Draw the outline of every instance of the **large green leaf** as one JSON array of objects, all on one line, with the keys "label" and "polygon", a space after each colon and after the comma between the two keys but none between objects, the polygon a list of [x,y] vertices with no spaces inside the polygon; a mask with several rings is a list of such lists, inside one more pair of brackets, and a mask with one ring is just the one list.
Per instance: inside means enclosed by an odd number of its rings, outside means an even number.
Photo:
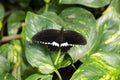
[{"label": "large green leaf", "polygon": [[62,27],[57,24],[52,20],[42,15],[37,15],[29,12],[26,17],[26,21],[25,34],[25,38],[27,41],[31,41],[32,36],[36,33],[42,30],[53,28],[54,29],[59,29]]},{"label": "large green leaf", "polygon": [[[57,68],[65,67],[69,65],[70,63],[71,65],[71,58],[67,55],[63,54],[62,55],[59,51],[57,55],[56,52],[53,54],[51,54],[51,57],[54,64]],[[62,27],[64,27],[66,25],[62,18],[53,12],[46,12],[48,13],[44,13],[43,15],[48,18],[54,21],[54,22]],[[50,15],[52,16],[49,16]],[[57,58],[58,57],[60,58]],[[57,63],[57,61],[58,61],[58,62]]]},{"label": "large green leaf", "polygon": [[94,47],[94,42],[96,38],[95,39],[96,35],[96,27],[95,29],[96,25],[96,21],[92,14],[88,11],[84,9],[80,8],[69,8],[64,10],[63,10],[61,14],[59,15],[62,17],[66,24],[65,29],[68,29],[76,31],[80,33],[85,37],[87,41],[87,45],[83,46],[85,45],[81,46],[77,46],[73,47],[70,51],[68,51],[69,54],[73,60],[74,63],[76,61],[85,55],[85,53],[88,53],[91,49],[93,45]]},{"label": "large green leaf", "polygon": [[74,74],[71,79],[72,80],[94,80],[92,79],[97,80],[117,80],[119,75],[120,75],[120,69],[119,71],[120,67],[120,55],[115,53],[108,53],[108,54],[101,52],[97,53],[96,53],[91,56],[90,57],[84,64],[80,66],[76,72]]},{"label": "large green leaf", "polygon": [[48,13],[44,13],[43,15],[48,18],[52,20],[57,24],[63,27],[65,26],[65,23],[63,19],[55,13],[53,12],[46,12]]},{"label": "large green leaf", "polygon": [[111,0],[76,0],[78,1],[74,0],[59,0],[59,3],[66,4],[79,4],[84,5],[90,7],[96,8],[103,7],[109,4]]},{"label": "large green leaf", "polygon": [[120,40],[120,29],[119,24],[120,26],[120,20],[118,16],[120,16],[120,13],[117,13],[120,11],[117,9],[118,8],[112,5],[115,4],[117,5],[120,4],[120,2],[115,1],[114,0],[106,11],[105,11],[103,16],[98,19],[98,27],[99,25],[98,29],[98,33],[97,38],[95,42],[96,42],[95,45],[91,51],[90,54],[92,54],[98,50],[106,52],[110,52],[119,53],[120,51],[120,42],[119,44]]},{"label": "large green leaf", "polygon": [[[48,12],[42,15],[37,15],[30,13],[29,12],[26,18],[26,21],[27,25],[26,23],[27,28],[26,26],[24,30],[23,37],[24,35],[26,36],[22,38],[25,38],[26,41],[30,41],[31,43],[31,37],[36,33],[42,30],[51,28],[55,29],[59,29],[60,31],[61,26],[59,25],[64,25],[64,23],[60,17],[56,14],[52,12]],[[43,57],[47,60],[45,61],[52,61],[52,66],[56,68],[57,69],[63,67],[65,67],[71,64],[71,59],[70,57],[65,55],[66,54],[61,54],[61,52],[48,52],[48,50],[45,50],[48,48],[44,47],[44,48],[46,48],[41,51],[43,55],[44,54],[48,54],[51,58]],[[36,45],[40,47],[40,48],[44,46],[38,45]],[[39,60],[40,62],[44,63],[43,61]],[[31,56],[35,55],[33,54],[29,55]],[[42,68],[45,69],[46,69],[46,67]],[[28,46],[27,44],[25,47]],[[34,66],[37,67],[38,69],[38,66]],[[32,48],[32,47],[30,44],[31,48]],[[46,51],[47,51],[47,53],[45,53]],[[40,53],[35,53],[38,54]],[[30,63],[32,64],[31,61]],[[64,62],[63,64],[61,63]],[[32,19],[32,23],[31,21]],[[35,62],[34,64],[36,64]],[[50,15],[52,16],[49,16]],[[26,49],[25,50],[26,52]],[[52,71],[53,73],[53,70]],[[51,74],[51,71],[50,72]]]},{"label": "large green leaf", "polygon": [[[87,61],[85,61],[83,65],[80,67],[78,69],[74,74],[71,79],[72,80],[94,80],[117,80],[118,79],[120,75],[120,70],[119,72],[120,66],[120,35],[120,20],[118,16],[120,16],[118,8],[116,6],[120,5],[120,1],[116,0],[117,1],[113,0],[111,4],[108,8],[104,13],[104,15],[98,19],[98,29],[97,38],[95,42],[95,44],[93,48],[89,53],[89,57]],[[112,5],[115,4],[117,5]]]},{"label": "large green leaf", "polygon": [[[70,8],[65,10],[59,15],[63,18],[61,18],[54,13],[45,13],[41,15],[37,15],[29,12],[27,15],[26,20],[26,25],[24,29],[24,34],[23,38],[25,39],[25,53],[28,61],[33,67],[37,67],[41,72],[45,74],[53,72],[55,69],[56,67],[56,69],[67,66],[68,65],[71,63],[71,59],[70,60],[69,56],[65,56],[65,54],[61,54],[61,52],[49,52],[46,47],[43,46],[38,44],[30,43],[32,42],[31,39],[34,34],[42,30],[49,29],[59,29],[59,31],[61,27],[63,27],[67,30],[74,30],[81,33],[81,34],[85,35],[85,39],[86,38],[88,43],[87,44],[86,46],[76,46],[69,50],[68,52],[72,58],[73,60],[72,62],[74,62],[81,58],[86,53],[89,51],[95,38],[96,30],[95,31],[96,22],[94,18],[90,12],[84,9],[80,8]],[[83,19],[84,14],[86,14],[86,15]],[[86,24],[86,22],[88,23],[90,24]],[[45,66],[48,65],[49,67]],[[50,15],[52,16],[47,16]],[[63,64],[61,63],[64,62]],[[46,71],[47,69],[47,73]],[[52,17],[53,16],[55,17]],[[64,58],[65,57],[67,58]]]},{"label": "large green leaf", "polygon": [[26,42],[26,44],[24,44],[28,47],[25,48],[26,57],[29,63],[34,67],[38,68],[41,73],[45,74],[52,73],[54,70],[55,69],[51,59],[50,54],[49,56],[50,53],[42,47],[38,45],[32,44]]},{"label": "large green leaf", "polygon": [[36,33],[42,30],[42,29],[53,28],[59,29],[61,27],[54,22],[46,17],[41,15],[37,15],[32,13],[28,13],[26,19],[26,26],[24,32],[25,30],[25,41],[26,39],[25,44],[26,42],[25,47],[25,53],[28,61],[33,67],[37,67],[41,72],[45,74],[50,73],[52,73],[54,70],[55,69],[51,58],[50,55],[51,54],[44,46],[37,44],[31,43],[31,37]]},{"label": "large green leaf", "polygon": [[[38,68],[39,71],[44,74],[53,73],[51,72],[56,71],[56,69],[70,65],[71,61],[67,55],[67,58],[65,55],[65,58],[64,57],[65,54],[61,54],[61,52],[49,52],[49,51],[46,46],[41,45],[37,44],[31,43],[31,37],[36,33],[42,30],[51,28],[55,29],[59,29],[62,27],[59,25],[55,23],[57,22],[54,22],[54,19],[52,20],[42,15],[37,15],[32,13],[28,13],[26,19],[26,27],[25,27],[23,35],[26,35],[23,37],[25,40],[25,51],[26,57],[29,63],[34,67]],[[55,15],[54,17],[57,18],[56,14],[49,13],[52,15],[50,16]],[[62,64],[63,59],[64,59],[68,59],[66,60],[64,60],[64,64]],[[47,16],[47,12],[46,14],[43,14]],[[59,17],[57,20],[59,21]]]}]

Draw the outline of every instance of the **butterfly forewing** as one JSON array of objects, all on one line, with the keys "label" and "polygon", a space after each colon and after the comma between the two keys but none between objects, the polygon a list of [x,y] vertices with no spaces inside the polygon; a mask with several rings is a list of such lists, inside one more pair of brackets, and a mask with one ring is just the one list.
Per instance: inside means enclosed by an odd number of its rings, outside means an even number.
[{"label": "butterfly forewing", "polygon": [[75,32],[76,31],[66,30],[68,31],[64,31],[64,35],[63,36],[68,43],[68,44],[79,45],[85,45],[87,43],[85,38],[79,33]]},{"label": "butterfly forewing", "polygon": [[48,43],[48,44],[53,42],[57,37],[59,34],[59,30],[51,29],[47,29],[49,30],[44,30],[40,32],[39,32],[32,37],[32,41],[35,42],[40,42],[41,43],[42,42],[46,44]]}]

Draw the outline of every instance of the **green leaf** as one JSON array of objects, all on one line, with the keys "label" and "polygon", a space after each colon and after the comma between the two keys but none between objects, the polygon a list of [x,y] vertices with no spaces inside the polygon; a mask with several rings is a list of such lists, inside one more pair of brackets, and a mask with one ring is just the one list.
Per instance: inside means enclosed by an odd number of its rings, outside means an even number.
[{"label": "green leaf", "polygon": [[7,73],[8,74],[4,74],[0,75],[0,80],[16,80],[12,75]]},{"label": "green leaf", "polygon": [[64,58],[65,54],[61,54],[61,51],[57,51],[59,52],[55,52],[51,54],[51,58],[56,68],[61,68],[61,64]]},{"label": "green leaf", "polygon": [[[39,49],[35,50],[31,48],[34,48],[35,46],[31,44],[31,37],[36,33],[42,30],[51,28],[55,29],[59,29],[62,27],[58,25],[63,25],[65,29],[69,29],[74,30],[78,32],[78,31],[84,34],[88,40],[88,44],[86,46],[78,47],[80,46],[75,47],[68,52],[72,58],[74,63],[76,61],[88,51],[88,48],[89,50],[91,45],[92,47],[92,43],[95,37],[93,35],[97,34],[95,32],[95,30],[96,22],[94,18],[90,12],[85,10],[81,8],[69,8],[71,9],[67,9],[63,11],[60,15],[63,19],[63,20],[55,14],[54,13],[50,13],[49,12],[42,15],[37,15],[30,13],[29,12],[26,18],[26,26],[24,30],[25,40],[26,41],[28,41],[26,45],[25,44],[26,55],[29,62],[32,66],[34,63],[35,67],[39,68],[38,67],[38,64],[37,66],[35,62],[31,62],[33,61],[32,58],[33,56],[34,55],[30,52],[34,52],[38,50]],[[60,55],[59,59],[56,57],[58,57],[58,53],[49,54],[45,51],[43,50],[41,44],[40,46],[37,45],[36,48],[38,47],[42,49],[39,52],[39,53],[33,54],[37,56],[38,57],[38,54],[39,54],[39,59],[41,55],[40,54],[47,54],[50,56],[53,56],[55,57],[51,59],[46,57],[46,61],[51,61],[51,60],[53,61],[52,65],[51,62],[49,64],[54,67],[54,65],[58,64],[57,65],[56,68],[59,68],[64,66],[64,67],[71,63],[71,60],[68,58],[67,57],[68,61],[66,59],[65,62],[68,63],[64,65],[60,63],[64,62],[64,56]],[[54,18],[50,17],[48,17],[49,13],[51,16],[54,16]],[[84,16],[84,14],[86,14],[85,18],[80,17],[82,16]],[[61,61],[56,63],[56,60],[58,59],[59,61]],[[90,23],[91,24],[86,24],[86,22]],[[80,15],[79,17],[79,13],[81,15],[81,16]],[[32,51],[28,50],[31,49]],[[51,69],[50,74],[52,71]],[[71,28],[74,27],[76,28]],[[42,55],[42,57],[41,60],[43,57]],[[38,59],[36,58],[33,59]],[[39,62],[41,61],[40,59]],[[42,63],[43,65],[43,60]],[[32,57],[30,57],[31,55]],[[39,60],[35,60],[37,61]],[[26,48],[27,47],[29,48]],[[57,55],[54,55],[55,54]],[[52,70],[52,67],[51,68]]]},{"label": "green leaf", "polygon": [[108,52],[119,53],[120,51],[120,20],[118,16],[120,16],[120,14],[117,12],[119,12],[117,8],[116,7],[116,6],[111,5],[117,3],[116,5],[117,5],[119,4],[120,6],[120,1],[118,4],[117,1],[113,1],[107,10],[106,10],[104,15],[98,19],[99,33],[101,37],[100,44],[97,45],[97,46],[100,50],[101,51]]},{"label": "green leaf", "polygon": [[18,31],[22,24],[21,21],[24,20],[25,16],[25,12],[23,11],[19,11],[21,10],[17,11],[16,10],[13,14],[12,13],[8,19],[8,34],[11,35],[16,35]]},{"label": "green leaf", "polygon": [[63,61],[61,63],[61,68],[63,68],[71,64],[72,62],[72,60],[70,56],[66,54],[64,57]]},{"label": "green leaf", "polygon": [[30,76],[26,79],[24,80],[39,80],[37,79],[44,80],[52,80],[52,76],[50,75],[44,75],[38,74],[34,74]]},{"label": "green leaf", "polygon": [[0,55],[5,56],[3,57],[8,58],[8,55],[12,53],[12,50],[13,48],[11,44],[5,44],[1,46],[0,49]]},{"label": "green leaf", "polygon": [[28,46],[26,47],[25,48],[25,54],[28,61],[32,66],[38,68],[39,71],[44,74],[48,74],[53,72],[54,70],[55,69],[49,54],[51,54],[49,52],[42,47],[38,45],[33,44],[26,42],[25,46]]},{"label": "green leaf", "polygon": [[[104,23],[102,23],[103,25],[100,25],[100,32],[98,33],[102,33],[101,36],[102,37],[100,41],[101,41],[101,42],[100,46],[98,43],[97,47],[100,48],[100,51],[108,52],[112,52],[119,53],[120,51],[120,28],[119,27],[120,23],[119,25],[120,22],[117,17],[116,15],[116,17],[112,17],[112,14],[111,16],[108,14],[104,16],[99,19],[98,23],[100,23],[101,24],[101,21],[104,21]],[[105,19],[102,18],[106,18],[104,17],[109,16],[109,18]],[[104,28],[104,30],[101,29]]]},{"label": "green leaf", "polygon": [[50,19],[56,23],[57,24],[63,27],[65,26],[65,23],[63,19],[55,13],[53,12],[49,12],[42,14],[42,15]]},{"label": "green leaf", "polygon": [[119,72],[120,66],[120,61],[119,63],[120,59],[120,55],[119,54],[111,53],[105,54],[107,53],[100,52],[98,53],[96,53],[90,56],[90,58],[82,65],[78,68],[78,69],[73,75],[71,79],[72,80],[94,80],[92,79],[97,80],[117,80],[119,75],[120,75],[120,70]]},{"label": "green leaf", "polygon": [[[22,49],[21,44],[19,40],[15,40],[15,41],[10,42],[12,43],[2,45],[0,48],[0,55],[4,56],[11,64],[10,63],[11,68],[11,72],[13,76],[17,79],[20,79],[21,77],[21,72],[20,67],[21,69],[21,64],[23,64],[22,59],[22,55],[23,57],[22,53]],[[8,76],[9,75],[6,75],[6,79]],[[5,64],[4,62],[3,64]]]},{"label": "green leaf", "polygon": [[89,53],[90,54],[92,54],[98,51],[102,51],[108,53],[108,52],[119,53],[120,51],[120,29],[119,24],[120,26],[120,20],[118,16],[120,16],[118,9],[114,6],[112,5],[115,4],[117,5],[120,4],[120,2],[117,3],[117,1],[112,1],[112,2],[105,12],[104,11],[104,15],[99,18],[97,22],[97,25],[100,27],[97,27],[98,31],[96,38],[96,42],[95,40],[94,45],[93,47]]},{"label": "green leaf", "polygon": [[[21,70],[22,66],[20,65],[24,64],[22,62],[22,56],[23,56],[22,52],[22,48],[20,40],[13,40],[11,43],[13,47],[12,49],[12,53],[10,54],[8,54],[8,58],[11,62],[12,63],[14,64],[11,64],[12,68],[12,75],[17,79],[21,79]],[[23,69],[22,68],[22,70],[23,70]]]},{"label": "green leaf", "polygon": [[25,33],[25,38],[27,41],[31,41],[32,36],[36,33],[41,31],[42,30],[54,28],[52,29],[59,29],[62,27],[60,25],[56,24],[57,23],[52,20],[42,15],[37,15],[29,12],[27,15],[26,20],[26,24],[25,31],[24,35]]},{"label": "green leaf", "polygon": [[21,41],[19,40],[14,40],[12,41],[11,42],[11,43],[18,53],[20,55],[22,55],[23,51],[22,53],[22,48]]},{"label": "green leaf", "polygon": [[76,46],[70,49],[68,52],[71,57],[74,63],[76,61],[85,55],[85,53],[89,53],[89,52],[94,44],[94,42],[96,38],[96,27],[95,29],[96,25],[96,21],[93,15],[88,11],[82,8],[78,8],[77,6],[77,8],[73,7],[74,8],[68,8],[62,11],[60,15],[63,19],[66,24],[65,29],[68,29],[73,30],[80,33],[85,37],[87,41],[87,45]]},{"label": "green leaf", "polygon": [[[119,7],[120,3],[120,0],[112,0],[111,3],[111,5],[110,5],[113,11],[115,12],[119,15],[120,15],[120,11]],[[116,11],[114,11],[114,10],[115,10]]]},{"label": "green leaf", "polygon": [[5,44],[0,47],[0,55],[1,55],[8,59],[10,62],[15,63],[20,63],[17,61],[18,57],[20,57],[22,52],[21,45],[19,40],[16,40],[14,41],[9,44]]},{"label": "green leaf", "polygon": [[120,2],[117,0],[116,1],[112,1],[111,4],[106,11],[105,11],[103,16],[98,19],[98,31],[97,35],[96,40],[93,47],[91,51],[89,52],[91,56],[87,57],[87,61],[83,62],[85,63],[80,67],[78,69],[74,74],[71,79],[72,80],[103,80],[119,80],[120,73],[119,69],[120,69],[120,38],[120,20],[118,16],[120,15],[119,12],[118,7],[117,9],[115,5],[113,7],[113,4],[119,5],[118,4],[120,5]]},{"label": "green leaf", "polygon": [[103,7],[109,4],[111,0],[76,0],[78,1],[72,0],[59,0],[59,3],[64,4],[79,4],[90,7],[97,8]]},{"label": "green leaf", "polygon": [[25,16],[25,12],[20,10],[15,11],[13,14],[11,14],[8,20],[8,22],[19,22],[23,20],[24,20]]},{"label": "green leaf", "polygon": [[42,28],[53,27],[54,27],[52,23],[54,22],[41,15],[36,15],[32,13],[29,12],[27,15],[26,20],[26,25],[24,33],[25,37],[25,44],[26,42],[25,47],[25,52],[28,62],[34,67],[38,68],[40,72],[45,74],[52,73],[54,70],[54,66],[52,62],[52,60],[50,56],[50,53],[47,49],[46,51],[42,45],[37,45],[32,43],[31,45],[30,41],[31,43],[31,37],[36,33],[42,30]]},{"label": "green leaf", "polygon": [[3,20],[5,11],[3,6],[0,2],[0,21]]},{"label": "green leaf", "polygon": [[[85,10],[81,8],[70,8],[65,10],[59,15],[63,18],[63,20],[58,16],[54,13],[49,13],[49,12],[42,15],[36,15],[32,13],[29,12],[27,15],[26,20],[26,26],[24,30],[24,34],[25,44],[26,42],[25,46],[26,56],[29,63],[35,67],[42,69],[41,72],[43,73],[47,73],[44,70],[47,69],[48,69],[48,73],[50,73],[54,71],[54,67],[58,68],[56,69],[63,67],[64,65],[64,67],[70,64],[71,63],[71,59],[67,58],[65,58],[69,61],[65,60],[63,53],[62,55],[59,55],[59,52],[52,53],[47,50],[47,48],[46,48],[41,45],[31,44],[31,39],[34,34],[42,30],[54,28],[52,29],[59,29],[59,31],[61,27],[60,25],[66,29],[69,29],[74,30],[78,32],[80,32],[85,35],[86,39],[88,39],[88,44],[85,46],[77,46],[72,49],[69,51],[68,52],[72,58],[74,63],[76,61],[86,53],[92,44],[93,41],[91,40],[94,40],[95,31],[96,22],[94,18],[90,12]],[[46,67],[43,68],[39,66],[45,65],[48,64],[50,65],[49,69]],[[67,63],[66,65],[62,64],[62,62]],[[84,16],[85,13],[87,15],[83,18],[82,16]],[[90,23],[91,24],[86,24],[86,22]],[[49,18],[48,15],[51,15]],[[39,62],[34,62],[34,61],[38,61]],[[54,18],[52,17],[53,15],[54,17]],[[79,15],[81,15],[80,17]],[[92,39],[91,37],[92,35]],[[34,51],[34,55],[33,53]],[[51,55],[51,59],[50,57]],[[73,27],[75,28],[72,28]],[[46,49],[43,49],[44,48]],[[47,55],[49,56],[46,56]],[[44,60],[46,61],[43,61]]]},{"label": "green leaf", "polygon": [[[59,29],[60,31],[61,26],[59,25],[55,22],[53,21],[57,19],[54,18],[58,18],[58,22],[59,20],[60,19],[56,16],[55,15],[53,20],[48,18],[44,16],[43,15],[47,15],[45,16],[49,15],[47,13],[42,15],[41,15],[37,15],[29,12],[27,15],[26,20],[26,27],[25,27],[23,35],[24,35],[23,37],[25,40],[25,52],[28,62],[34,67],[38,68],[40,71],[41,72],[45,74],[52,73],[53,71],[57,71],[54,69],[57,69],[64,66],[64,67],[69,65],[71,62],[68,58],[68,61],[64,61],[68,64],[62,65],[62,60],[63,62],[64,56],[66,54],[62,54],[60,53],[59,55],[59,52],[49,52],[49,51],[46,46],[36,44],[32,43],[31,42],[31,37],[36,33],[42,30],[51,28],[55,29]],[[53,14],[50,16],[54,15],[56,14]]]},{"label": "green leaf", "polygon": [[8,72],[9,72],[10,68],[10,64],[8,60],[7,59],[0,55],[0,75],[4,74]]}]

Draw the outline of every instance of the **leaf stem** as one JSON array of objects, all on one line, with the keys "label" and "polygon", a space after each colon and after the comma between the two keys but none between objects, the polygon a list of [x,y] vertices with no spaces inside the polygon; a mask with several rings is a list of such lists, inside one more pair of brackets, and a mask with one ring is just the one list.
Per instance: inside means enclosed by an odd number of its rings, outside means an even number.
[{"label": "leaf stem", "polygon": [[59,59],[61,54],[61,51],[59,50],[57,57],[55,61],[55,65],[57,65]]},{"label": "leaf stem", "polygon": [[62,78],[59,72],[57,71],[59,70],[55,70],[56,73],[59,79],[60,80],[62,80]]},{"label": "leaf stem", "polygon": [[74,64],[72,64],[72,66],[76,71],[76,68]]},{"label": "leaf stem", "polygon": [[44,14],[45,13],[48,11],[48,7],[51,0],[44,0],[45,4]]},{"label": "leaf stem", "polygon": [[20,33],[19,35],[11,36],[7,36],[3,37],[0,41],[0,43],[7,42],[13,40],[22,38],[21,37]]},{"label": "leaf stem", "polygon": [[45,6],[44,12],[45,14],[48,10],[48,3],[46,3]]},{"label": "leaf stem", "polygon": [[[57,56],[57,57],[54,64],[57,65],[61,54],[61,50],[59,50]],[[59,79],[60,80],[62,80],[62,78],[60,74],[57,69],[55,71]]]}]

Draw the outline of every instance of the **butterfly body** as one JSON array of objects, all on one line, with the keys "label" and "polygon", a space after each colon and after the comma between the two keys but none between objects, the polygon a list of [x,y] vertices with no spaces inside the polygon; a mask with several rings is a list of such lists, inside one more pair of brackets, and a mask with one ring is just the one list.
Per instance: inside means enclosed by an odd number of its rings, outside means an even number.
[{"label": "butterfly body", "polygon": [[71,48],[72,46],[77,45],[85,45],[86,44],[86,40],[85,39],[81,34],[71,30],[66,30],[65,32],[63,28],[60,29],[62,30],[50,29],[44,30],[35,34],[32,38],[32,41],[36,43],[39,43],[47,45],[50,50],[52,51],[56,51],[57,49],[61,49],[62,52],[65,52]]}]

